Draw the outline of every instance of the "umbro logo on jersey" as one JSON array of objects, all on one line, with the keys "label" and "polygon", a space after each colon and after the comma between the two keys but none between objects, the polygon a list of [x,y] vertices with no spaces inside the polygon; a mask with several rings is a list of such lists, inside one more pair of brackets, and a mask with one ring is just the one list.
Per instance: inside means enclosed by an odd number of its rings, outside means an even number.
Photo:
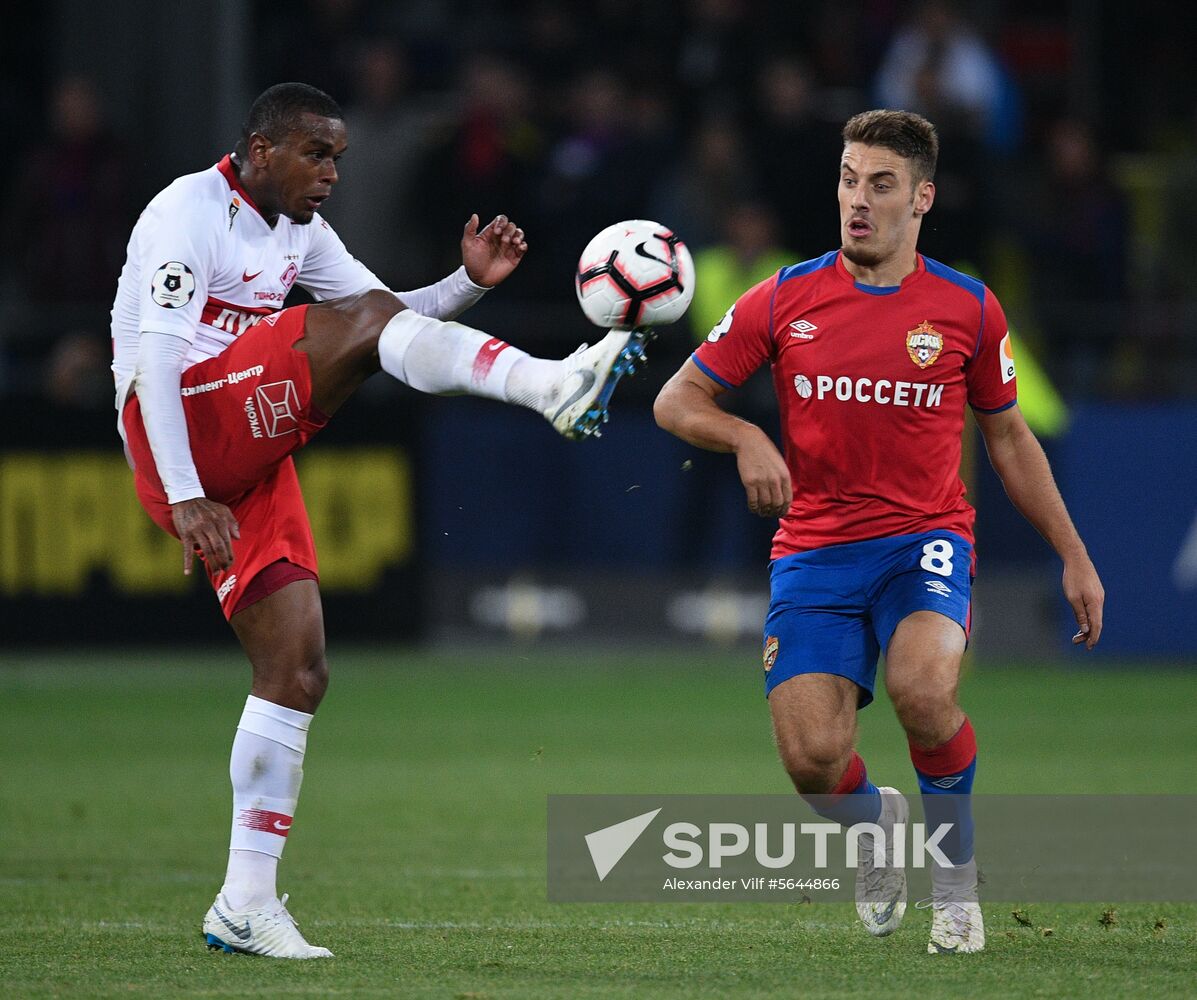
[{"label": "umbro logo on jersey", "polygon": [[924,582],[928,591],[945,597],[952,593],[952,589],[940,580],[926,580]]},{"label": "umbro logo on jersey", "polygon": [[804,319],[790,323],[791,337],[806,340],[814,340],[814,331],[818,330],[818,326]]},{"label": "umbro logo on jersey", "polygon": [[251,275],[247,272],[243,272],[241,279],[244,282],[248,282],[253,280],[259,276],[263,272],[260,270]]}]

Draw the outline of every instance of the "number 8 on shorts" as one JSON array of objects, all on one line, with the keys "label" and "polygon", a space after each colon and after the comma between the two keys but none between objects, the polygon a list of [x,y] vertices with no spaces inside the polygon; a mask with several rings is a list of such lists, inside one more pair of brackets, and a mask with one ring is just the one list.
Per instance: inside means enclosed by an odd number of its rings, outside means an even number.
[{"label": "number 8 on shorts", "polygon": [[955,552],[953,545],[947,539],[936,539],[923,544],[923,555],[920,561],[920,567],[925,570],[949,578],[953,572],[953,565],[952,558]]}]

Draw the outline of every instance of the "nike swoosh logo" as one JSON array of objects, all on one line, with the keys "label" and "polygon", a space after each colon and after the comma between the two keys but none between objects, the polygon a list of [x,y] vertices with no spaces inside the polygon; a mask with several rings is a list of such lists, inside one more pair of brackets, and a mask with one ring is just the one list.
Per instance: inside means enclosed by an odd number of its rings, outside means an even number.
[{"label": "nike swoosh logo", "polygon": [[575,372],[581,379],[581,384],[571,396],[563,402],[554,415],[554,420],[558,418],[563,412],[588,393],[593,387],[596,381],[596,376],[594,372],[589,370]]},{"label": "nike swoosh logo", "polygon": [[285,832],[291,828],[291,824],[289,823],[285,825],[276,819],[273,823],[274,829]]},{"label": "nike swoosh logo", "polygon": [[244,271],[241,280],[244,282],[248,282],[255,279],[257,277],[263,272],[260,269],[259,271],[251,275]]},{"label": "nike swoosh logo", "polygon": [[488,350],[492,351],[492,352],[500,350],[507,345],[503,342],[499,342],[488,345]]},{"label": "nike swoosh logo", "polygon": [[896,908],[896,900],[888,903],[886,907],[877,914],[877,924],[883,925],[889,922],[892,918]]},{"label": "nike swoosh logo", "polygon": [[656,261],[666,266],[670,266],[670,261],[656,256],[650,253],[646,249],[646,240],[635,246],[635,253],[640,256]]},{"label": "nike swoosh logo", "polygon": [[249,939],[251,935],[251,930],[247,921],[243,928],[238,927],[223,913],[219,907],[214,904],[213,909],[217,916],[239,939],[244,941]]}]

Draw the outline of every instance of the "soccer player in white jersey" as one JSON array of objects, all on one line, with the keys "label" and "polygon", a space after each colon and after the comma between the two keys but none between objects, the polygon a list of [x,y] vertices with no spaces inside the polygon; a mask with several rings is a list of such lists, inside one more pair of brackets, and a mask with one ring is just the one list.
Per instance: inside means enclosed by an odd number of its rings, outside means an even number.
[{"label": "soccer player in white jersey", "polygon": [[[202,924],[209,947],[286,958],[332,957],[328,949],[307,944],[276,891],[276,871],[298,802],[308,727],[328,684],[314,545],[291,455],[317,432],[365,379],[380,369],[422,392],[484,396],[536,409],[567,437],[578,437],[602,419],[613,384],[632,367],[628,332],[616,332],[560,361],[544,361],[451,320],[513,272],[528,248],[522,229],[502,215],[480,231],[476,214],[464,227],[461,268],[433,286],[394,294],[348,251],[317,211],[338,180],[337,162],[348,146],[341,111],[331,97],[305,84],[287,83],[268,88],[253,104],[236,150],[210,169],[179,178],[150,202],[133,230],[112,313],[118,424],[132,466],[139,500],[156,523],[182,541],[185,573],[199,554],[224,612],[252,665],[252,686],[232,746],[233,823],[226,880]],[[282,311],[282,303],[294,283],[306,288],[319,303]]]}]

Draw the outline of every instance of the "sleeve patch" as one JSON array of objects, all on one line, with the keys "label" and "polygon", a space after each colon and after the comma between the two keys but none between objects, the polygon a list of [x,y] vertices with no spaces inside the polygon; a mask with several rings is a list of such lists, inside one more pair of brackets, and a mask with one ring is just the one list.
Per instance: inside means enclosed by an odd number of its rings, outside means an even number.
[{"label": "sleeve patch", "polygon": [[732,325],[736,306],[734,303],[707,336],[706,340],[711,343],[719,341],[721,337],[729,331]]},{"label": "sleeve patch", "polygon": [[195,280],[192,271],[184,264],[178,261],[167,261],[156,270],[151,281],[151,298],[157,305],[169,309],[177,309],[186,306],[191,300],[195,291]]},{"label": "sleeve patch", "polygon": [[1000,343],[999,355],[1002,383],[1007,384],[1014,380],[1016,375],[1011,339],[1008,331]]}]

